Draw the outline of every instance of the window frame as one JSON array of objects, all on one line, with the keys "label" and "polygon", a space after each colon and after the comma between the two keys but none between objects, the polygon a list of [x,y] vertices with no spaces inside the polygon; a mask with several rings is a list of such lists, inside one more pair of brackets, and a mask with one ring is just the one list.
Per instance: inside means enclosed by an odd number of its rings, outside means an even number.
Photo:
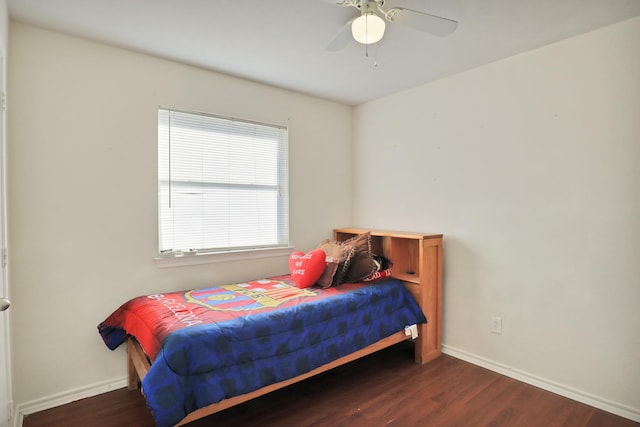
[{"label": "window frame", "polygon": [[[215,262],[225,262],[243,259],[261,258],[276,256],[288,255],[292,248],[289,241],[289,151],[288,130],[287,126],[278,125],[203,112],[178,109],[160,105],[157,109],[157,141],[158,167],[156,176],[158,196],[157,203],[158,212],[157,245],[157,255],[155,259],[157,266],[188,265]],[[183,185],[162,175],[165,160],[169,166],[175,157],[172,152],[168,154],[160,152],[164,149],[171,150],[171,132],[169,131],[164,142],[161,130],[163,124],[161,114],[165,114],[168,118],[173,112],[182,115],[192,115],[199,120],[210,118],[218,122],[216,126],[227,121],[230,131],[234,123],[239,123],[243,125],[269,128],[276,133],[280,133],[277,138],[277,151],[275,155],[277,164],[277,184],[273,185],[265,185],[253,184],[249,186],[255,190],[272,187],[277,191],[275,217],[276,243],[260,245],[256,242],[247,245],[205,248],[197,248],[197,252],[193,253],[181,249],[167,251],[162,249],[163,217],[163,201],[170,200],[174,197],[172,185]],[[191,183],[201,183],[202,187],[221,187],[219,182],[206,181],[203,176],[202,181],[195,181]],[[228,189],[245,187],[229,180],[224,186]],[[232,133],[232,135],[241,135],[241,132]],[[169,196],[165,195],[168,190]]]}]

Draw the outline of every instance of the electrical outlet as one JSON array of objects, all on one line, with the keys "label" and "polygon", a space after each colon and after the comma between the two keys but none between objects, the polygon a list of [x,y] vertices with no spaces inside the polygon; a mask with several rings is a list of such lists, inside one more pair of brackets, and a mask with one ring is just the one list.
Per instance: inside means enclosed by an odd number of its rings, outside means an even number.
[{"label": "electrical outlet", "polygon": [[502,334],[502,317],[492,316],[491,319],[491,327],[490,329],[492,333],[498,334]]}]

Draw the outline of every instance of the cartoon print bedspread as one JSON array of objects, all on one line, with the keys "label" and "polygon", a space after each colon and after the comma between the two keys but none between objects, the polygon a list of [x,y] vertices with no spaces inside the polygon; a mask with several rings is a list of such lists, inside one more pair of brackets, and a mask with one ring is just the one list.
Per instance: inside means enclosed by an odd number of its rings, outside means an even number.
[{"label": "cartoon print bedspread", "polygon": [[136,338],[153,363],[141,386],[158,427],[174,425],[192,411],[224,399],[254,391],[264,386],[292,378],[374,343],[401,330],[408,325],[426,322],[426,318],[413,298],[399,280],[391,279],[369,284],[345,284],[329,289],[315,288],[297,289],[288,276],[188,291],[137,297],[125,303],[98,326],[99,332],[109,349],[115,349],[130,335]]}]

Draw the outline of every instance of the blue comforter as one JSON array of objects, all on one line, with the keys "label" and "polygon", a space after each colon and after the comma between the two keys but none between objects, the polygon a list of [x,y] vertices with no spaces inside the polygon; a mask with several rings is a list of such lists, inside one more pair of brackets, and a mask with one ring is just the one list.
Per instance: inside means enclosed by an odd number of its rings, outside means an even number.
[{"label": "blue comforter", "polygon": [[165,337],[158,354],[141,384],[148,404],[158,425],[162,427],[176,424],[190,412],[224,399],[244,394],[268,385],[295,377],[370,345],[401,330],[406,326],[426,322],[426,318],[411,295],[398,280],[391,279],[355,287],[343,293],[328,293],[326,298],[316,299],[271,311],[256,311],[244,316],[210,324],[198,324],[172,332]]}]

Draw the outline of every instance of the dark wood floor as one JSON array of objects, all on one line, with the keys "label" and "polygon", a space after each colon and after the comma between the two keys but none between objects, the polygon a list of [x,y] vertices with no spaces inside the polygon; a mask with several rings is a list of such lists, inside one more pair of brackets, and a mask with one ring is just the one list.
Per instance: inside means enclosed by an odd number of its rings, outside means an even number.
[{"label": "dark wood floor", "polygon": [[[412,343],[398,345],[305,381],[192,423],[190,427],[217,426],[250,427],[323,426],[375,427],[380,426],[415,427],[482,426],[559,426],[612,427],[639,426],[640,424],[568,399],[445,355],[424,366],[413,364]],[[151,427],[155,425],[140,393],[122,389],[24,417],[23,427],[105,427],[126,426]]]}]

